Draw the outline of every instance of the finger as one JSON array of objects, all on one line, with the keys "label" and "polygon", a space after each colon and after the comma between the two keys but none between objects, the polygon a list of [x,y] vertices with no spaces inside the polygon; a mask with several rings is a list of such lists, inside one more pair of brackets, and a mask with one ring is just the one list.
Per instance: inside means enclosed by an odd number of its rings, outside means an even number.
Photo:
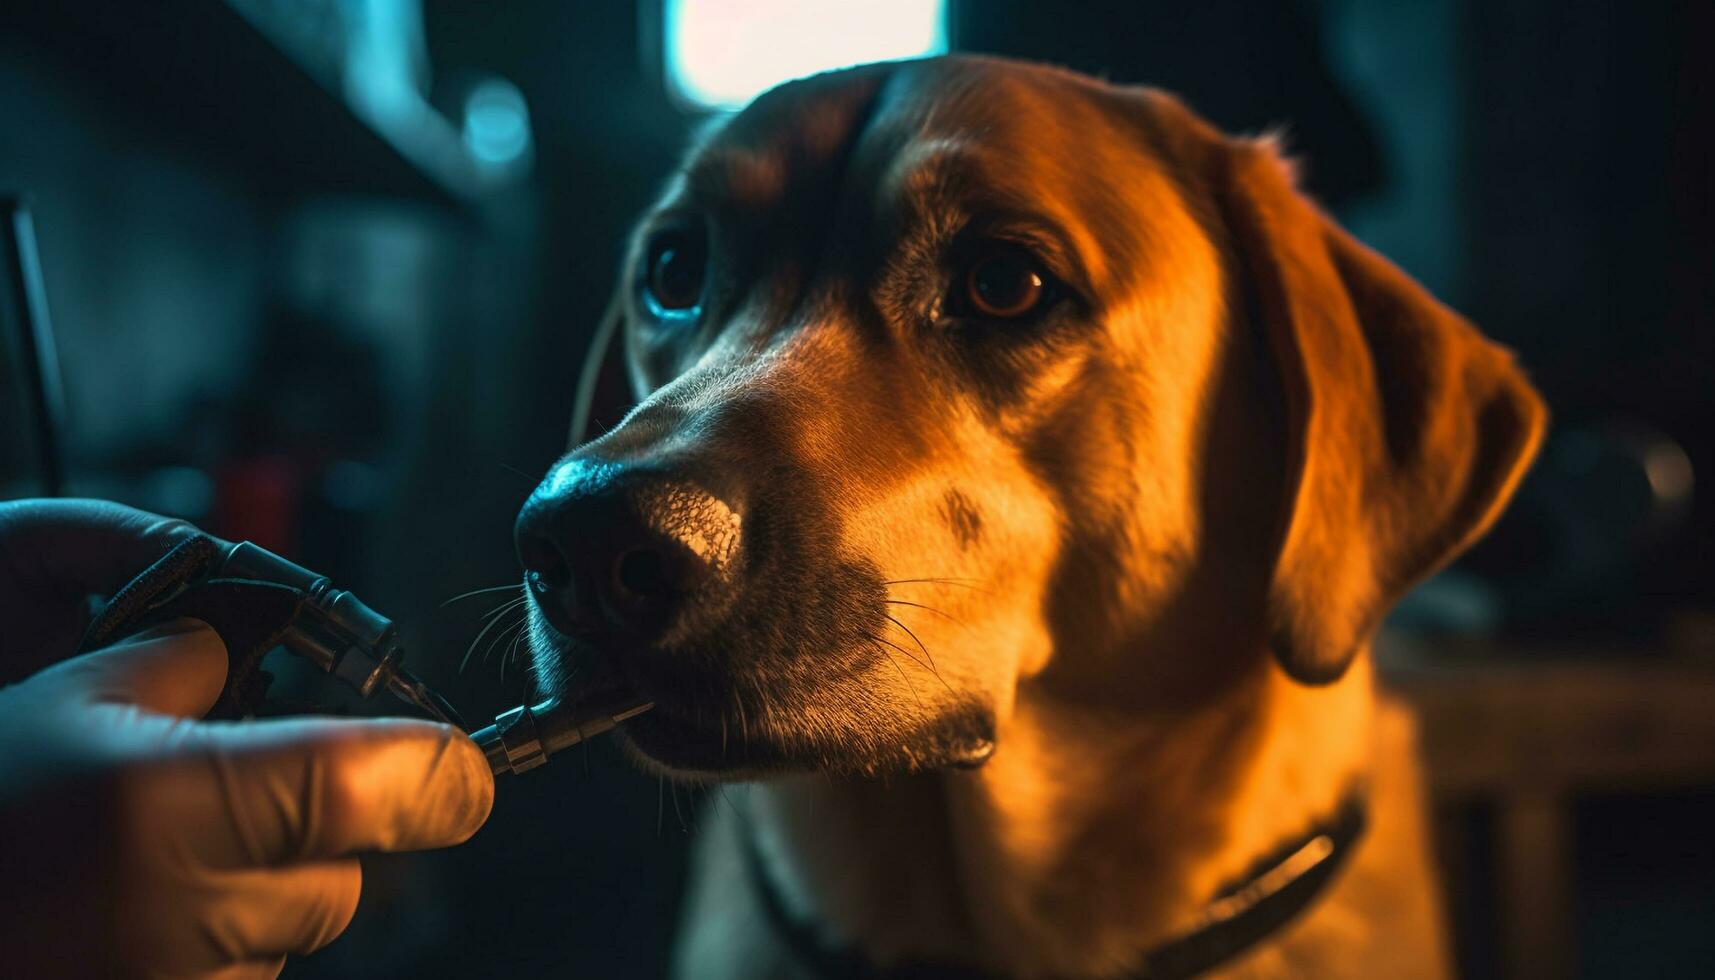
[{"label": "finger", "polygon": [[175,717],[201,718],[213,705],[225,683],[228,666],[225,644],[214,630],[200,620],[180,619],[153,627],[106,648],[64,662],[43,672],[42,679],[66,689],[87,702],[124,704]]},{"label": "finger", "polygon": [[444,725],[405,719],[369,720],[296,719],[192,725],[181,740],[181,763],[162,774],[172,782],[158,794],[164,826],[211,867],[267,866],[337,857],[370,850],[408,850],[447,846],[465,841],[484,822],[492,805],[493,779],[481,751],[463,733]]},{"label": "finger", "polygon": [[214,884],[220,891],[194,912],[219,961],[252,963],[290,954],[308,954],[329,944],[345,930],[355,913],[361,892],[361,868],[356,858],[273,869],[223,872]]},{"label": "finger", "polygon": [[190,868],[156,879],[160,886],[136,896],[136,906],[119,909],[121,955],[129,962],[152,965],[165,974],[176,976],[273,976],[267,969],[290,953],[308,953],[331,942],[347,927],[355,911],[361,891],[361,870],[355,858],[283,868],[218,871]]},{"label": "finger", "polygon": [[0,558],[15,588],[53,587],[68,593],[108,595],[116,591],[140,571],[197,530],[188,523],[106,501],[75,499],[43,499],[10,502],[0,506]]}]

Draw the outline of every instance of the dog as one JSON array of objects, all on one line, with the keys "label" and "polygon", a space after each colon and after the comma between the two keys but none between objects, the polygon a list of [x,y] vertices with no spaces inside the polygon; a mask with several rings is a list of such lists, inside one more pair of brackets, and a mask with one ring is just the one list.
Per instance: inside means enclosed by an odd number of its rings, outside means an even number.
[{"label": "dog", "polygon": [[574,443],[593,425],[604,433],[560,459],[520,511],[515,538],[526,573],[534,679],[551,695],[615,686],[655,702],[621,737],[643,764],[676,778],[738,783],[706,817],[675,969],[686,977],[845,976],[1442,976],[1448,971],[1407,716],[1376,693],[1367,645],[1391,604],[1489,528],[1528,467],[1545,428],[1545,408],[1511,356],[1317,211],[1270,138],[1226,138],[1169,95],[1018,61],[958,56],[856,67],[781,85],[701,138],[632,237],[618,289],[581,379]]}]

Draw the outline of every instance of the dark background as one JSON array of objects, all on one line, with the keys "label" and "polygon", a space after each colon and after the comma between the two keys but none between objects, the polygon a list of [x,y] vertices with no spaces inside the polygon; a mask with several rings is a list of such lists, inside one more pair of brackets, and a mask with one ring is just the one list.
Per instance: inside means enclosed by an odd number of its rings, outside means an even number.
[{"label": "dark background", "polygon": [[[383,3],[369,29],[416,36],[405,70],[453,135],[413,144],[355,107],[340,60],[358,4],[271,0],[140,2],[8,3],[0,17],[0,190],[30,194],[65,383],[63,448],[73,490],[189,517],[228,537],[249,537],[329,574],[402,622],[414,662],[471,717],[487,717],[527,696],[504,613],[461,673],[458,663],[506,592],[445,600],[517,579],[509,532],[515,510],[564,444],[578,363],[612,283],[621,236],[671,168],[697,118],[676,107],[661,85],[657,10],[614,0],[459,2]],[[1517,352],[1555,409],[1555,436],[1509,520],[1477,555],[1412,598],[1395,625],[1418,636],[1482,635],[1529,649],[1573,641],[1622,657],[1715,660],[1715,498],[1694,481],[1715,472],[1715,214],[1711,214],[1715,9],[1705,2],[1462,0],[1078,4],[967,0],[953,7],[953,47],[1053,61],[1118,80],[1166,86],[1229,131],[1284,126],[1311,188],[1353,230]],[[600,744],[582,758],[502,785],[492,821],[470,845],[437,855],[367,860],[364,904],[349,935],[287,971],[296,976],[488,976],[527,967],[587,976],[655,976],[663,967],[698,801],[635,771]],[[1710,975],[1715,915],[1715,796],[1689,784],[1576,801],[1576,963],[1589,976]],[[488,173],[446,162],[470,93],[500,78],[527,103],[532,144],[522,159]],[[1481,807],[1461,812],[1460,960],[1468,976],[1497,975]],[[0,492],[31,493],[26,475],[0,473]]]}]

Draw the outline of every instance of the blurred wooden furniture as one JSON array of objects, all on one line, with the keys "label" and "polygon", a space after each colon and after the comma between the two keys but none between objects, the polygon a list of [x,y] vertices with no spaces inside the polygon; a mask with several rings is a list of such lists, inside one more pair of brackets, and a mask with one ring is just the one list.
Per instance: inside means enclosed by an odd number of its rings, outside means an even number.
[{"label": "blurred wooden furniture", "polygon": [[1481,800],[1493,804],[1501,975],[1511,978],[1567,978],[1575,973],[1571,804],[1576,794],[1638,792],[1715,784],[1715,658],[1680,658],[1613,650],[1527,650],[1461,641],[1425,643],[1386,636],[1377,646],[1384,686],[1416,707],[1429,790],[1438,807]]}]

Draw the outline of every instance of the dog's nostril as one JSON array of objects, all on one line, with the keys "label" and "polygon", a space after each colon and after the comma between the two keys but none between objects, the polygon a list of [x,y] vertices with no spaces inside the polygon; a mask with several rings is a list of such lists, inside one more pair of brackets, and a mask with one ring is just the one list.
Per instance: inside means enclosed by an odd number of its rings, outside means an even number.
[{"label": "dog's nostril", "polygon": [[545,596],[554,591],[565,582],[568,576],[552,576],[540,571],[533,570],[526,573],[526,581],[530,589],[535,593],[541,596]]},{"label": "dog's nostril", "polygon": [[521,540],[519,545],[520,559],[526,570],[526,577],[532,589],[540,593],[565,587],[571,580],[571,572],[568,564],[558,548],[549,540],[532,536]]},{"label": "dog's nostril", "polygon": [[669,595],[674,591],[669,576],[665,559],[660,552],[646,548],[632,548],[622,553],[615,562],[613,570],[615,583],[621,593],[639,597],[657,597]]},{"label": "dog's nostril", "polygon": [[652,644],[678,628],[693,629],[698,618],[691,613],[720,601],[739,542],[739,512],[692,484],[614,465],[597,468],[574,485],[557,480],[537,491],[521,510],[514,528],[515,547],[525,575],[525,587],[547,624],[565,635],[586,637],[593,647]]}]

